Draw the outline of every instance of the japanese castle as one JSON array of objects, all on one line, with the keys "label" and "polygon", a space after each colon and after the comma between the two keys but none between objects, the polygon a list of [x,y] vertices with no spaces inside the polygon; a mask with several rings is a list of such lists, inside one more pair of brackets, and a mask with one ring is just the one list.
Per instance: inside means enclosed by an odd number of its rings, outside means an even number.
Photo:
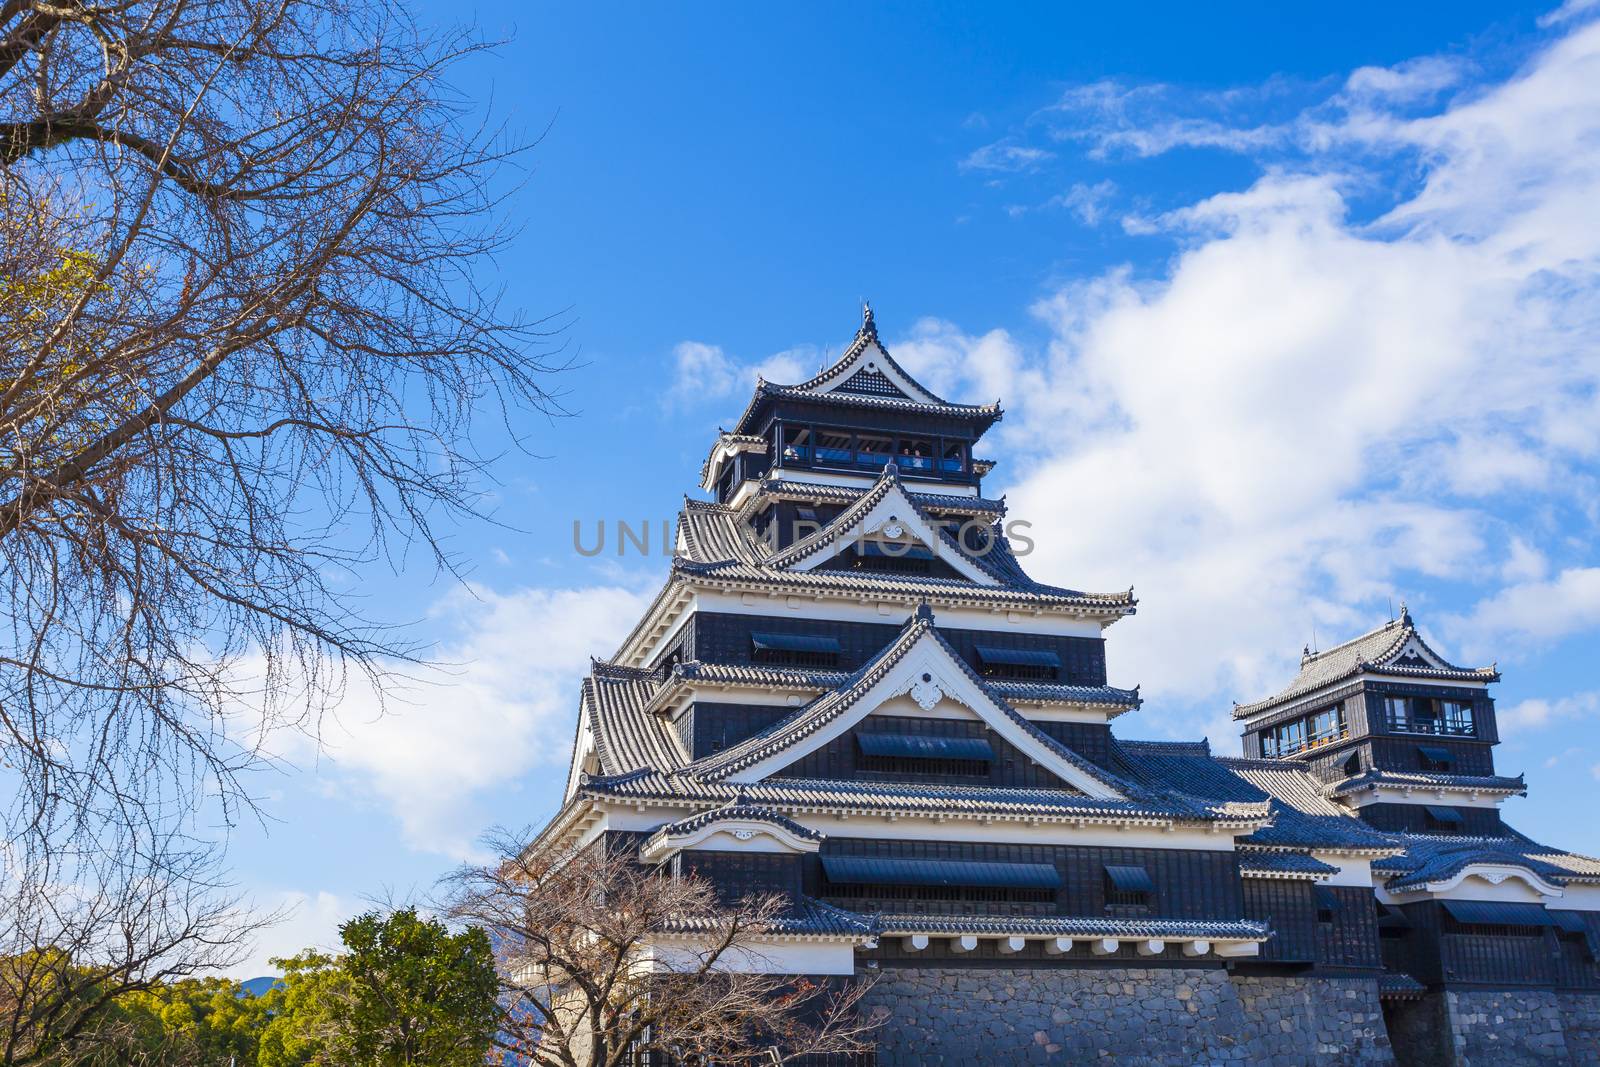
[{"label": "japanese castle", "polygon": [[985,495],[981,437],[1003,416],[1000,406],[949,403],[918,383],[885,350],[869,308],[853,342],[833,365],[799,385],[760,383],[736,424],[713,441],[699,479],[710,500],[686,499],[665,584],[639,623],[584,681],[564,805],[539,840],[556,847],[622,846],[672,875],[697,871],[729,896],[777,890],[792,906],[759,957],[763,969],[804,976],[872,976],[878,1063],[1578,1064],[1600,1060],[1600,862],[1531,841],[1502,820],[1501,806],[1527,787],[1495,766],[1494,667],[1458,667],[1426,640],[1409,612],[1334,648],[1303,654],[1299,673],[1278,693],[1235,707],[1244,756],[1218,754],[1207,744],[1120,740],[1113,721],[1142,711],[1140,692],[1106,676],[1106,631],[1138,606],[1131,591],[1098,593],[1044,584],[1026,574],[1006,536],[1005,502]]}]

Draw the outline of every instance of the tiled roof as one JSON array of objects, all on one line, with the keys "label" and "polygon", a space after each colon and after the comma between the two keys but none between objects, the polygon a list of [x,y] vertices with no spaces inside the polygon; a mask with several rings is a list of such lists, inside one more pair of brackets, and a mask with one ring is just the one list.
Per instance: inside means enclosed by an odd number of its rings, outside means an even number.
[{"label": "tiled roof", "polygon": [[1327,790],[1329,796],[1340,797],[1368,790],[1380,785],[1389,786],[1412,787],[1425,790],[1441,788],[1521,795],[1526,795],[1526,784],[1523,776],[1483,776],[1392,770],[1370,768],[1360,774],[1329,786]]},{"label": "tiled roof", "polygon": [[583,705],[588,710],[600,768],[604,775],[623,774],[644,766],[673,771],[688,762],[675,733],[646,709],[659,683],[651,673],[596,661],[583,684]]},{"label": "tiled roof", "polygon": [[[768,397],[786,397],[833,402],[886,410],[943,415],[973,415],[992,423],[1003,415],[998,403],[987,405],[964,405],[947,402],[917,382],[893,358],[879,340],[875,322],[869,310],[865,309],[862,324],[852,343],[835,363],[807,381],[794,385],[777,385],[759,379],[754,395],[736,424],[736,429],[742,432],[752,430],[751,420],[761,401]],[[835,379],[844,378],[855,371],[870,346],[886,365],[921,394],[920,399],[865,394],[839,390],[823,391]]]},{"label": "tiled roof", "polygon": [[[999,537],[979,564],[997,577],[999,585],[983,585],[967,579],[879,572],[789,571],[776,564],[773,552],[730,507],[690,500],[679,517],[678,548],[672,563],[673,574],[701,582],[791,590],[809,594],[824,590],[850,596],[945,601],[949,602],[1074,607],[1115,614],[1131,613],[1137,603],[1131,591],[1105,594],[1088,593],[1034,582],[1023,573],[1004,537]],[[963,558],[979,563],[978,557],[962,553]],[[948,551],[960,553],[953,545]]]},{"label": "tiled roof", "polygon": [[[700,681],[712,684],[746,685],[788,689],[808,689],[820,692],[836,689],[846,684],[853,675],[847,671],[762,665],[727,664],[698,661],[683,661],[673,666],[673,676],[688,681]],[[984,678],[985,685],[1008,701],[1033,703],[1135,708],[1142,703],[1138,691],[1108,686],[1089,686],[1039,681],[1027,681]]]},{"label": "tiled roof", "polygon": [[822,393],[795,386],[786,386],[760,381],[752,400],[737,424],[743,429],[751,425],[751,416],[761,400],[769,397],[808,400],[912,414],[971,416],[992,424],[1004,415],[998,403],[979,405],[956,404],[947,402],[926,403],[904,398],[842,391],[838,390]]},{"label": "tiled roof", "polygon": [[895,641],[850,676],[849,680],[763,732],[692,764],[691,773],[710,779],[721,779],[762,761],[790,747],[846,713],[919,642],[925,639],[937,642],[951,662],[979,688],[989,694],[997,708],[1037,742],[1112,791],[1128,797],[1141,796],[1145,791],[1089,762],[1042,731],[1014,709],[979,677],[935,629],[933,613],[924,606],[911,618]]},{"label": "tiled roof", "polygon": [[[1008,544],[1001,552],[989,551],[980,555],[963,551],[955,535],[935,521],[925,508],[905,493],[897,465],[891,462],[885,465],[876,482],[823,528],[774,553],[766,562],[770,567],[785,568],[850,535],[857,530],[859,521],[888,496],[898,492],[918,515],[937,535],[944,550],[942,554],[947,560],[964,561],[999,581],[1026,586],[1032,584],[1011,555]],[[1011,560],[1009,567],[999,559],[1002,555]],[[999,530],[993,530],[990,536],[999,536]]]},{"label": "tiled roof", "polygon": [[725,506],[686,498],[684,510],[680,512],[674,563],[681,559],[687,562],[709,564],[729,561],[760,566],[770,557],[771,550],[746,523],[737,520],[735,511]]},{"label": "tiled roof", "polygon": [[796,822],[775,810],[744,802],[737,798],[733,802],[722,807],[710,809],[665,825],[658,829],[652,837],[670,837],[692,833],[706,826],[725,821],[760,821],[779,826],[791,833],[804,839],[820,841],[823,835]]},{"label": "tiled roof", "polygon": [[[1464,668],[1450,664],[1428,646],[1416,629],[1408,611],[1403,606],[1401,616],[1367,633],[1329,649],[1314,653],[1308,651],[1303,655],[1299,673],[1287,687],[1272,696],[1247,704],[1234,705],[1234,718],[1243,718],[1364,673],[1375,673],[1443,680],[1497,681],[1499,676],[1494,667]],[[1399,661],[1400,653],[1413,641],[1440,667]]]},{"label": "tiled roof", "polygon": [[875,931],[870,919],[858,914],[807,896],[801,896],[791,904],[790,914],[785,917],[782,932],[818,934],[825,935],[833,934],[867,936]]},{"label": "tiled roof", "polygon": [[[874,935],[874,926],[870,919],[808,896],[800,896],[789,903],[782,913],[772,919],[763,932],[782,937],[850,937],[864,939]],[[688,916],[669,918],[661,924],[664,931],[674,933],[697,933],[721,928],[725,918]]]},{"label": "tiled roof", "polygon": [[1316,859],[1307,853],[1284,850],[1249,850],[1240,855],[1240,874],[1245,877],[1278,878],[1293,878],[1313,880],[1320,880],[1338,873],[1339,868]]},{"label": "tiled roof", "polygon": [[1138,688],[1126,689],[1109,686],[1084,686],[1045,682],[992,679],[985,678],[985,683],[990,689],[1010,702],[1105,705],[1127,708],[1138,708],[1142,703]]},{"label": "tiled roof", "polygon": [[714,683],[737,684],[814,689],[818,691],[833,689],[845,683],[851,676],[848,671],[758,664],[728,664],[693,660],[674,664],[673,673],[689,680],[701,680]]},{"label": "tiled roof", "polygon": [[854,365],[870,346],[876,348],[886,365],[920,392],[924,400],[935,403],[944,404],[943,399],[914,379],[890,354],[879,338],[874,314],[869,304],[863,303],[862,322],[851,344],[834,364],[822,370],[814,377],[792,387],[808,391],[818,391],[834,379],[844,377],[856,369]]},{"label": "tiled roof", "polygon": [[712,470],[712,464],[719,451],[725,448],[735,452],[756,451],[764,454],[770,448],[767,439],[759,435],[732,433],[722,430],[718,435],[702,464],[699,477],[700,485],[708,487],[707,482]]},{"label": "tiled roof", "polygon": [[1508,833],[1500,836],[1481,836],[1406,834],[1393,835],[1406,847],[1404,855],[1385,859],[1373,864],[1375,871],[1393,875],[1386,885],[1389,890],[1397,892],[1452,878],[1467,867],[1477,864],[1491,864],[1521,867],[1558,884],[1568,880],[1600,879],[1600,860],[1550,848],[1533,841],[1508,827]]},{"label": "tiled roof", "polygon": [[1127,919],[1102,917],[1047,916],[981,916],[922,914],[881,914],[873,918],[875,930],[884,935],[919,933],[1071,937],[1080,938],[1261,940],[1270,934],[1266,924],[1250,920]]},{"label": "tiled roof", "polygon": [[[760,490],[744,508],[747,513],[766,500],[797,500],[834,504],[850,504],[867,492],[868,488],[779,479],[768,479],[761,484]],[[979,514],[1005,514],[1006,501],[977,497],[928,492],[908,492],[908,496],[918,505],[933,511]]]},{"label": "tiled roof", "polygon": [[1099,800],[1067,788],[1052,789],[923,784],[855,780],[771,778],[744,784],[705,780],[686,773],[667,774],[646,770],[626,775],[584,778],[580,790],[593,796],[668,804],[723,804],[741,795],[754,804],[791,812],[874,814],[917,814],[1053,821],[1136,821],[1158,823],[1181,821],[1241,821],[1246,817],[1223,814],[1209,817],[1189,808],[1163,802],[1158,798],[1136,801]]},{"label": "tiled roof", "polygon": [[1319,783],[1302,765],[1281,761],[1249,760],[1213,756],[1205,743],[1117,741],[1116,753],[1137,776],[1154,788],[1190,794],[1213,803],[1269,801],[1273,823],[1254,832],[1240,844],[1348,851],[1387,851],[1398,847],[1389,836],[1369,827],[1349,811],[1324,796]]}]

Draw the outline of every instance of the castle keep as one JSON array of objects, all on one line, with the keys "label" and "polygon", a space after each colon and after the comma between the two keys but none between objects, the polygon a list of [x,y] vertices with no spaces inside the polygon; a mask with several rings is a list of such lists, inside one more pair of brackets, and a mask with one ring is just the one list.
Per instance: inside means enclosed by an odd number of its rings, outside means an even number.
[{"label": "castle keep", "polygon": [[711,501],[686,501],[665,586],[619,649],[585,679],[565,803],[540,840],[573,848],[609,842],[673,873],[697,871],[726,892],[782,891],[793,904],[759,965],[802,976],[877,975],[870,1004],[882,1017],[878,1064],[1170,1063],[1510,1065],[1600,1063],[1600,862],[1533,843],[1502,821],[1500,805],[1526,788],[1495,768],[1494,668],[1456,666],[1423,639],[1408,612],[1359,638],[1303,657],[1299,674],[1278,694],[1236,708],[1246,755],[1227,758],[1201,743],[1134,742],[1114,736],[1113,720],[1140,712],[1140,694],[1106,675],[1105,632],[1137,606],[1131,592],[1095,593],[1037,583],[1024,572],[1006,535],[1004,503],[983,495],[991,464],[976,450],[1001,408],[948,403],[916,382],[883,348],[870,313],[836,364],[797,386],[761,383],[734,428],[719,435],[700,474]]}]

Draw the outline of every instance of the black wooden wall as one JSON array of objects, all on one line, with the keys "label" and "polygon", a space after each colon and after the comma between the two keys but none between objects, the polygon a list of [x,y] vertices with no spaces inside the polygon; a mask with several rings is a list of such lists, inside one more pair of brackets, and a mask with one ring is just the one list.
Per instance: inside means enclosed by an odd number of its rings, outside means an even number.
[{"label": "black wooden wall", "polygon": [[1242,884],[1243,901],[1246,917],[1267,923],[1274,935],[1263,945],[1258,959],[1264,962],[1289,963],[1311,963],[1317,958],[1317,905],[1311,882],[1302,880],[1244,878]]},{"label": "black wooden wall", "polygon": [[[1245,916],[1235,853],[1199,850],[1020,844],[1016,843],[895,840],[831,837],[822,843],[822,853],[840,855],[1051,864],[1060,872],[1063,884],[1057,895],[1054,914],[1101,917],[1107,915],[1105,865],[1139,865],[1145,868],[1157,890],[1148,910],[1151,917],[1203,919],[1237,919]],[[917,907],[966,914],[1006,914],[1012,906],[1004,903],[929,902]],[[804,865],[806,892],[823,896],[827,888],[818,856],[808,856]],[[838,900],[842,907],[861,907],[861,901]],[[895,910],[904,910],[905,904],[893,903]]]},{"label": "black wooden wall", "polygon": [[797,709],[784,706],[697,701],[683,711],[675,722],[680,741],[695,759],[726,748],[758,733],[794,713]]},{"label": "black wooden wall", "polygon": [[[793,778],[853,779],[1071,790],[1071,786],[1007,742],[980,721],[925,718],[873,714],[865,717],[854,727],[805,756],[775,772],[774,777]],[[855,738],[856,734],[873,732],[932,737],[986,738],[995,752],[995,759],[988,762],[988,775],[952,777],[939,775],[860,770],[860,750]]]},{"label": "black wooden wall", "polygon": [[[1453,826],[1439,827],[1430,822],[1426,809],[1427,805],[1392,803],[1379,803],[1365,806],[1358,811],[1361,818],[1375,828],[1390,832],[1492,836],[1505,833],[1498,809],[1466,807],[1454,808],[1462,816],[1462,822]],[[1450,806],[1446,800],[1439,801],[1439,805]]]},{"label": "black wooden wall", "polygon": [[[682,658],[722,663],[751,664],[751,632],[764,632],[836,637],[841,646],[839,669],[854,670],[883,650],[903,629],[905,620],[901,618],[879,624],[697,611],[689,627],[694,634],[669,647],[664,655],[680,650]],[[1000,648],[1056,651],[1062,663],[1061,682],[1092,686],[1106,685],[1104,639],[1096,638],[939,628],[940,633],[975,669],[978,665],[977,645]]]},{"label": "black wooden wall", "polygon": [[1320,921],[1324,913],[1320,906],[1316,928],[1316,963],[1332,967],[1376,968],[1382,965],[1378,941],[1376,902],[1371,889],[1358,886],[1324,887],[1320,893],[1336,903],[1332,911],[1332,922]]}]

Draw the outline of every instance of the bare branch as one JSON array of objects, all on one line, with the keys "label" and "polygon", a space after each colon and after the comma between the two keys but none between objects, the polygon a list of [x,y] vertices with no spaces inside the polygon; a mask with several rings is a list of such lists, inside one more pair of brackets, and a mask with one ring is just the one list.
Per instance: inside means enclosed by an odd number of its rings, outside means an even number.
[{"label": "bare branch", "polygon": [[856,1012],[866,983],[825,983],[794,976],[751,972],[749,965],[769,943],[789,902],[773,894],[723,901],[707,881],[641,865],[631,852],[595,845],[572,857],[527,848],[519,837],[500,835],[493,840],[495,862],[461,869],[447,881],[447,908],[456,919],[486,929],[496,949],[502,976],[504,1020],[499,1041],[505,1061],[553,1067],[616,1067],[648,1060],[650,1053],[682,1065],[771,1063],[774,1050],[785,1057],[859,1053],[869,1046],[873,1025]]}]

